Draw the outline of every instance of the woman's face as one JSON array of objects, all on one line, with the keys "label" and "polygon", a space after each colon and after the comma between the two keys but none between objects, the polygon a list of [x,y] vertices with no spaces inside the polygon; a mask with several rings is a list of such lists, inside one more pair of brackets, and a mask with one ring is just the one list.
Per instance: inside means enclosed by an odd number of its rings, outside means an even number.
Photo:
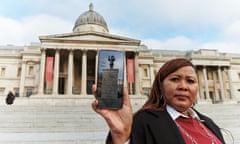
[{"label": "woman's face", "polygon": [[171,106],[181,113],[184,113],[194,102],[197,94],[198,88],[198,82],[196,73],[193,67],[189,66],[185,66],[185,67],[180,68],[176,71],[168,75],[163,81],[162,86],[163,96],[165,97],[167,104]]}]

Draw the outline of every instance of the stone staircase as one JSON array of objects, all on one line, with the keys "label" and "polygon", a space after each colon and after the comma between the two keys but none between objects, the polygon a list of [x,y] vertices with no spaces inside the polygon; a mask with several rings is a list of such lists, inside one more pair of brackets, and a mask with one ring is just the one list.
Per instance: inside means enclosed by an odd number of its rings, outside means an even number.
[{"label": "stone staircase", "polygon": [[201,112],[209,116],[210,117],[218,124],[221,129],[227,144],[240,144],[240,104],[204,104],[200,105],[196,105],[195,108],[199,110]]},{"label": "stone staircase", "polygon": [[0,144],[100,144],[104,143],[104,138],[106,137],[108,129],[106,124],[103,119],[92,110],[91,105],[89,100],[84,104],[73,104],[67,103],[67,99],[60,99],[57,101],[62,101],[60,104],[55,102],[50,104],[48,103],[36,102],[36,98],[32,104],[31,99],[21,98],[17,98],[15,103],[12,105],[6,105],[1,99],[0,112]]},{"label": "stone staircase", "polygon": [[[62,99],[63,103],[53,104],[37,102],[33,104],[30,99],[20,98],[17,99],[15,104],[7,106],[1,98],[0,109],[0,144],[103,144],[108,131],[108,128],[104,120],[91,109],[91,99],[84,101],[80,99],[81,103],[74,104],[64,103],[65,99]],[[240,144],[240,104],[217,104],[211,105],[207,104],[195,105],[198,110],[210,116],[220,127],[226,129],[223,133],[228,144],[232,144],[233,140],[229,133],[229,131],[234,138],[234,144]],[[136,102],[132,102],[134,110],[138,109],[141,105]]]}]

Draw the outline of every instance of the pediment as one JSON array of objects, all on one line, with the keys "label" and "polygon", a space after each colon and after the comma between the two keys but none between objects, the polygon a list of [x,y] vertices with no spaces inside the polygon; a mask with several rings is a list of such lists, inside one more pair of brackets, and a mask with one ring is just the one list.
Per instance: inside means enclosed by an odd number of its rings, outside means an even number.
[{"label": "pediment", "polygon": [[95,42],[107,43],[111,42],[112,43],[133,43],[140,44],[140,40],[132,39],[133,38],[124,37],[116,35],[114,35],[106,33],[87,32],[86,32],[84,33],[74,33],[58,34],[54,35],[40,36],[39,38],[41,42],[47,41],[48,42],[52,41],[53,42],[73,42],[92,42],[97,43]]}]

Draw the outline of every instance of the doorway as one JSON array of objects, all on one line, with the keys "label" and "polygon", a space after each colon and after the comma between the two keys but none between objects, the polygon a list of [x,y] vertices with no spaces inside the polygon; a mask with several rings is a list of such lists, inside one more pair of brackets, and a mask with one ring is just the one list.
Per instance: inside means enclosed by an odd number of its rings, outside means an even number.
[{"label": "doorway", "polygon": [[58,89],[58,93],[60,94],[64,94],[65,92],[65,78],[61,78],[60,76],[59,80]]}]

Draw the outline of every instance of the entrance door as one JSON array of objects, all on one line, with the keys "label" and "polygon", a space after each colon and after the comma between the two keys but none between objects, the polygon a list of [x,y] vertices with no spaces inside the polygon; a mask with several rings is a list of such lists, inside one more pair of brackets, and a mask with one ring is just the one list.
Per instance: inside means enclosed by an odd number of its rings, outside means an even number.
[{"label": "entrance door", "polygon": [[94,80],[87,80],[87,94],[92,94],[92,85],[94,84]]},{"label": "entrance door", "polygon": [[58,92],[60,94],[64,94],[65,82],[65,78],[59,78]]}]

